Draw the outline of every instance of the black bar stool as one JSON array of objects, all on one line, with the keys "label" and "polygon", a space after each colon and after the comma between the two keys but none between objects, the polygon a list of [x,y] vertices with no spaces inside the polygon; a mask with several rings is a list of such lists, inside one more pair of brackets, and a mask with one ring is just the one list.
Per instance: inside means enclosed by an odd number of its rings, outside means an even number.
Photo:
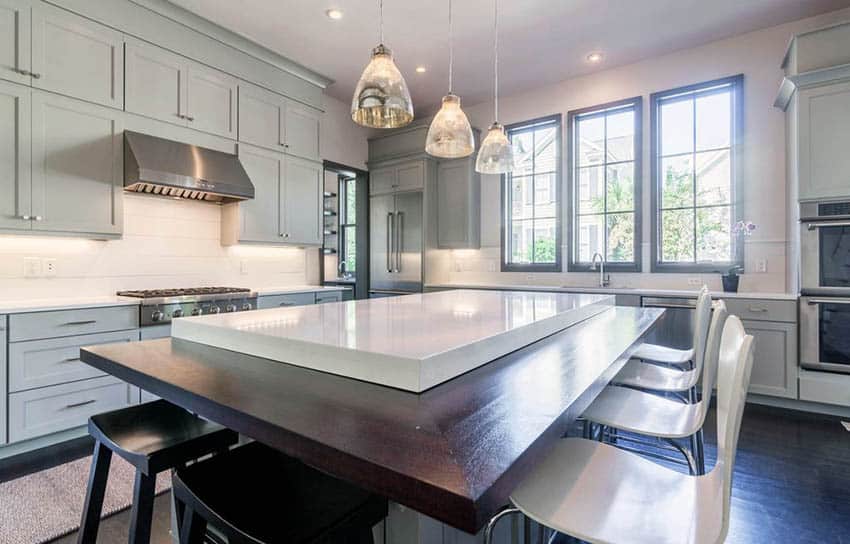
[{"label": "black bar stool", "polygon": [[365,544],[373,542],[372,527],[387,517],[387,500],[335,478],[257,442],[253,442],[212,458],[175,471],[172,478],[181,544],[202,544],[208,523],[223,534],[230,544],[270,544],[275,543],[302,544]]},{"label": "black bar stool", "polygon": [[96,440],[78,540],[78,544],[95,544],[100,521],[112,452],[116,453],[134,466],[136,471],[129,540],[130,544],[149,544],[156,477],[159,472],[183,466],[188,462],[212,453],[224,452],[238,441],[238,434],[221,426],[202,419],[164,400],[151,402],[96,415],[89,419],[88,431]]}]

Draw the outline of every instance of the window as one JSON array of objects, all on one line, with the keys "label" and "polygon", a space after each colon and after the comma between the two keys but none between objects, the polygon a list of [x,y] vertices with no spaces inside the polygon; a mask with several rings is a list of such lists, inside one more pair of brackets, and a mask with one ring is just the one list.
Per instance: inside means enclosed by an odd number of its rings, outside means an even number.
[{"label": "window", "polygon": [[503,190],[502,194],[503,214],[502,271],[560,271],[560,161],[561,121],[560,114],[506,127],[507,133],[513,146],[515,163],[513,172],[503,177]]},{"label": "window", "polygon": [[339,188],[339,201],[340,205],[339,222],[339,262],[345,267],[340,266],[340,271],[350,275],[356,272],[356,177],[340,177]]},{"label": "window", "polygon": [[589,270],[593,256],[597,253],[605,258],[606,266],[613,270],[640,271],[640,216],[639,212],[641,179],[641,122],[642,100],[638,97],[631,99],[570,112],[568,119],[570,134],[570,199],[572,234],[569,265],[569,270]]},{"label": "window", "polygon": [[733,237],[732,226],[740,217],[741,210],[737,205],[740,160],[739,153],[742,119],[742,97],[743,75],[653,94],[651,98],[652,129],[653,227],[653,271],[713,272],[742,262],[742,247]]}]

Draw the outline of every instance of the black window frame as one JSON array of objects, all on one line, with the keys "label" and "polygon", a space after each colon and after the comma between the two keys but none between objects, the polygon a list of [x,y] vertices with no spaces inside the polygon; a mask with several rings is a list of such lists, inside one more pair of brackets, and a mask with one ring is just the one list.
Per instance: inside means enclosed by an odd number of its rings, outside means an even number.
[{"label": "black window frame", "polygon": [[[643,210],[642,194],[643,178],[643,96],[634,97],[578,109],[568,112],[568,146],[567,150],[569,179],[567,204],[570,229],[567,270],[579,272],[592,271],[592,265],[578,260],[579,239],[580,235],[577,192],[579,180],[577,173],[576,159],[578,140],[576,136],[576,120],[611,114],[630,106],[634,113],[634,214],[634,261],[626,263],[622,262],[608,262],[606,257],[605,268],[612,271],[627,272],[641,272],[643,263],[642,252],[642,238]],[[607,153],[606,162],[602,162],[607,180]],[[607,238],[605,244],[605,252],[607,255]]]},{"label": "black window frame", "polygon": [[[355,232],[355,247],[357,246],[357,220],[353,223],[348,223],[348,208],[347,203],[348,189],[347,184],[350,182],[355,185],[355,198],[356,200],[357,182],[357,177],[338,175],[338,188],[337,192],[338,206],[337,239],[338,246],[337,250],[338,266],[342,263],[347,261],[347,255],[346,244],[347,238],[346,233],[347,227],[352,227]],[[354,273],[356,276],[357,266],[356,257],[357,249],[355,249],[355,266],[354,270],[349,270],[346,266],[346,273]],[[357,210],[355,204],[355,219],[358,219]]]},{"label": "black window frame", "polygon": [[[714,273],[723,272],[734,266],[744,267],[744,243],[732,233],[732,226],[743,218],[743,201],[742,180],[743,174],[744,74],[737,75],[652,93],[650,97],[651,135],[651,150],[650,154],[651,168],[651,272],[668,273]],[[731,120],[733,124],[731,132],[730,152],[731,172],[733,177],[730,189],[730,233],[733,252],[733,260],[726,262],[660,262],[661,252],[659,236],[661,232],[660,217],[661,204],[660,177],[660,142],[659,117],[660,104],[664,99],[681,95],[698,95],[702,93],[708,94],[723,86],[731,87],[732,107]],[[696,118],[694,118],[694,130],[696,134]],[[702,206],[694,206],[694,211]]]},{"label": "black window frame", "polygon": [[511,181],[511,174],[504,174],[500,175],[501,195],[501,272],[562,272],[562,218],[563,212],[562,189],[562,164],[563,160],[562,135],[563,128],[562,115],[558,113],[504,126],[509,140],[515,135],[539,129],[541,125],[554,124],[556,134],[554,144],[557,154],[555,169],[555,261],[551,263],[515,263],[509,262],[510,252],[507,247],[510,217],[508,191],[508,186]]}]

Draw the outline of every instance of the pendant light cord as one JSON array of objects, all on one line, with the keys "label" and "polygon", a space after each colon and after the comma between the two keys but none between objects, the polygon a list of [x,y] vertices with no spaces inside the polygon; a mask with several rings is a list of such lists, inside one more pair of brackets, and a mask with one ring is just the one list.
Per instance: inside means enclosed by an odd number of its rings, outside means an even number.
[{"label": "pendant light cord", "polygon": [[498,121],[499,116],[498,107],[498,0],[494,0],[494,111],[495,121]]},{"label": "pendant light cord", "polygon": [[379,20],[379,44],[384,45],[383,12],[383,0],[378,0]]},{"label": "pendant light cord", "polygon": [[452,6],[452,0],[449,0],[449,50],[449,79],[448,77],[449,94],[452,94],[453,84],[453,29]]}]

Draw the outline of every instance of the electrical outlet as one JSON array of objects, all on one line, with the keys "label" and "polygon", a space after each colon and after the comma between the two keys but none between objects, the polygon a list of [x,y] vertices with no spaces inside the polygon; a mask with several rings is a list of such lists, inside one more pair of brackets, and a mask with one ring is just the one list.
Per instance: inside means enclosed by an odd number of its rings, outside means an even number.
[{"label": "electrical outlet", "polygon": [[497,272],[497,264],[495,260],[489,260],[487,266],[488,272]]},{"label": "electrical outlet", "polygon": [[248,274],[248,261],[244,260],[240,260],[240,274],[244,275]]},{"label": "electrical outlet", "polygon": [[45,277],[55,277],[57,274],[57,263],[55,258],[45,258],[42,262],[42,269]]},{"label": "electrical outlet", "polygon": [[702,282],[701,278],[697,277],[692,277],[687,279],[687,282],[689,286],[701,286]]},{"label": "electrical outlet", "polygon": [[34,278],[42,276],[42,263],[40,259],[36,258],[24,258],[24,276],[27,278]]},{"label": "electrical outlet", "polygon": [[767,260],[765,259],[760,259],[756,261],[756,272],[761,273],[766,273],[767,271]]},{"label": "electrical outlet", "polygon": [[526,282],[530,284],[534,282],[535,278],[534,274],[527,274],[525,277]]}]

